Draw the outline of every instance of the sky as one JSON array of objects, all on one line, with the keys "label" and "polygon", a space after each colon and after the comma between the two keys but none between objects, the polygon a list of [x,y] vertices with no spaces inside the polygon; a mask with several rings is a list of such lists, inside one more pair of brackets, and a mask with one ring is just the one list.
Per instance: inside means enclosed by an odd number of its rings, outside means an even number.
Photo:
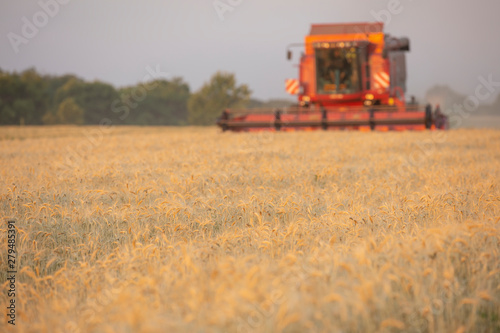
[{"label": "sky", "polygon": [[493,81],[500,82],[500,44],[497,37],[500,32],[500,0],[354,0],[350,1],[320,0],[113,0],[0,0],[0,68],[9,71],[20,71],[33,67],[43,74],[74,74],[89,81],[100,80],[120,87],[143,82],[153,68],[158,77],[169,78],[181,76],[195,92],[218,70],[235,73],[238,83],[246,83],[253,92],[253,97],[261,99],[280,98],[294,98],[284,92],[284,79],[298,77],[297,61],[301,49],[296,49],[292,61],[286,61],[286,45],[303,41],[313,23],[371,22],[380,21],[385,22],[385,32],[397,37],[409,37],[412,49],[407,55],[407,95],[414,95],[423,102],[426,91],[435,84],[444,84],[465,95],[472,95],[480,82],[478,78],[492,76]]}]

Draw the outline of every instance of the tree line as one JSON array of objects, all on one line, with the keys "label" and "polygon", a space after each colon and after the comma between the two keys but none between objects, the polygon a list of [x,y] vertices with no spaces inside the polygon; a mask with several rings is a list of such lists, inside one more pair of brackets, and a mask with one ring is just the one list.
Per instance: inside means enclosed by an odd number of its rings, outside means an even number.
[{"label": "tree line", "polygon": [[488,115],[495,116],[499,115],[500,105],[500,94],[498,94],[494,100],[488,103],[484,101],[478,101],[477,105],[474,104],[472,99],[468,101],[469,98],[474,97],[474,95],[465,95],[453,90],[453,89],[446,85],[434,85],[426,92],[426,100],[432,104],[439,104],[444,113],[449,115],[454,114],[461,116],[469,114],[472,115]]},{"label": "tree line", "polygon": [[[168,125],[172,126],[193,125],[213,125],[224,108],[239,108],[257,105],[261,106],[267,104],[251,98],[251,91],[246,84],[238,84],[233,73],[217,72],[197,91],[192,93],[188,84],[178,77],[167,80],[161,79],[126,87],[118,88],[100,81],[88,82],[74,75],[55,76],[51,75],[42,75],[34,69],[29,69],[22,72],[8,72],[0,70],[0,125],[50,125],[61,124],[96,125],[104,120],[123,125]],[[277,102],[270,100],[271,105]]]}]

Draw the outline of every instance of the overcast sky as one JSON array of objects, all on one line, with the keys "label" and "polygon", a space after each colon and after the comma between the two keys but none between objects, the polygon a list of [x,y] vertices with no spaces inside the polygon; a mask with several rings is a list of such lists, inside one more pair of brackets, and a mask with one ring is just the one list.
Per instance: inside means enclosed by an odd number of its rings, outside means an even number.
[{"label": "overcast sky", "polygon": [[[312,23],[366,22],[385,21],[385,31],[395,36],[408,36],[411,42],[411,50],[407,57],[408,75],[407,93],[422,97],[433,84],[447,84],[463,94],[472,94],[479,83],[478,77],[492,74],[495,81],[500,81],[500,17],[500,0],[354,0],[350,1],[318,0],[114,0],[59,0],[59,8],[48,6],[53,17],[43,14],[40,3],[52,3],[57,0],[0,0],[0,69],[20,71],[32,67],[45,74],[59,74],[72,73],[87,80],[99,80],[111,83],[117,87],[138,83],[148,74],[146,68],[159,66],[161,71],[184,78],[194,92],[218,70],[234,72],[239,83],[248,83],[255,97],[263,99],[288,97],[284,90],[284,79],[298,77],[295,57],[293,62],[287,62],[285,49],[289,43],[302,42]],[[26,27],[34,22],[41,26],[34,32]],[[393,1],[400,2],[394,9],[390,6]],[[22,37],[13,44],[14,36]],[[227,4],[225,13],[221,4]],[[377,15],[384,12],[390,15]]]}]

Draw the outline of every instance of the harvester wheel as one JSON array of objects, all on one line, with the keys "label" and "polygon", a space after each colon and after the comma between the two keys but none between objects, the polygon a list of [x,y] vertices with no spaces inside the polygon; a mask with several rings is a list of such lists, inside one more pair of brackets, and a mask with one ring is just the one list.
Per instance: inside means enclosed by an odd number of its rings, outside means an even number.
[{"label": "harvester wheel", "polygon": [[227,110],[224,110],[221,117],[222,127],[223,132],[227,131],[228,129],[227,121],[229,120],[229,114]]},{"label": "harvester wheel", "polygon": [[280,131],[282,126],[281,119],[281,110],[277,109],[275,112],[275,127],[276,131]]},{"label": "harvester wheel", "polygon": [[432,116],[432,108],[430,104],[427,104],[425,110],[425,125],[426,129],[431,129],[433,121]]},{"label": "harvester wheel", "polygon": [[323,130],[327,130],[328,129],[327,120],[327,113],[326,109],[323,108],[322,111],[322,128]]},{"label": "harvester wheel", "polygon": [[369,123],[371,131],[373,131],[375,130],[375,126],[374,113],[375,112],[373,108],[370,108],[369,111]]}]

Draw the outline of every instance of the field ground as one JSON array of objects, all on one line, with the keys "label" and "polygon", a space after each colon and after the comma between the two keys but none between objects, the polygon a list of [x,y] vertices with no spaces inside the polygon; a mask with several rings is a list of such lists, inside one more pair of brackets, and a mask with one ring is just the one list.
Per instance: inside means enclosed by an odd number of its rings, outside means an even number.
[{"label": "field ground", "polygon": [[[365,132],[221,133],[214,128],[54,127],[49,128],[2,128],[0,135],[0,218],[16,220],[18,260],[16,283],[16,329],[2,321],[0,331],[25,332],[456,332],[500,332],[500,130],[454,130],[446,132]],[[1,308],[9,302],[6,291],[7,224],[0,224]]]}]

